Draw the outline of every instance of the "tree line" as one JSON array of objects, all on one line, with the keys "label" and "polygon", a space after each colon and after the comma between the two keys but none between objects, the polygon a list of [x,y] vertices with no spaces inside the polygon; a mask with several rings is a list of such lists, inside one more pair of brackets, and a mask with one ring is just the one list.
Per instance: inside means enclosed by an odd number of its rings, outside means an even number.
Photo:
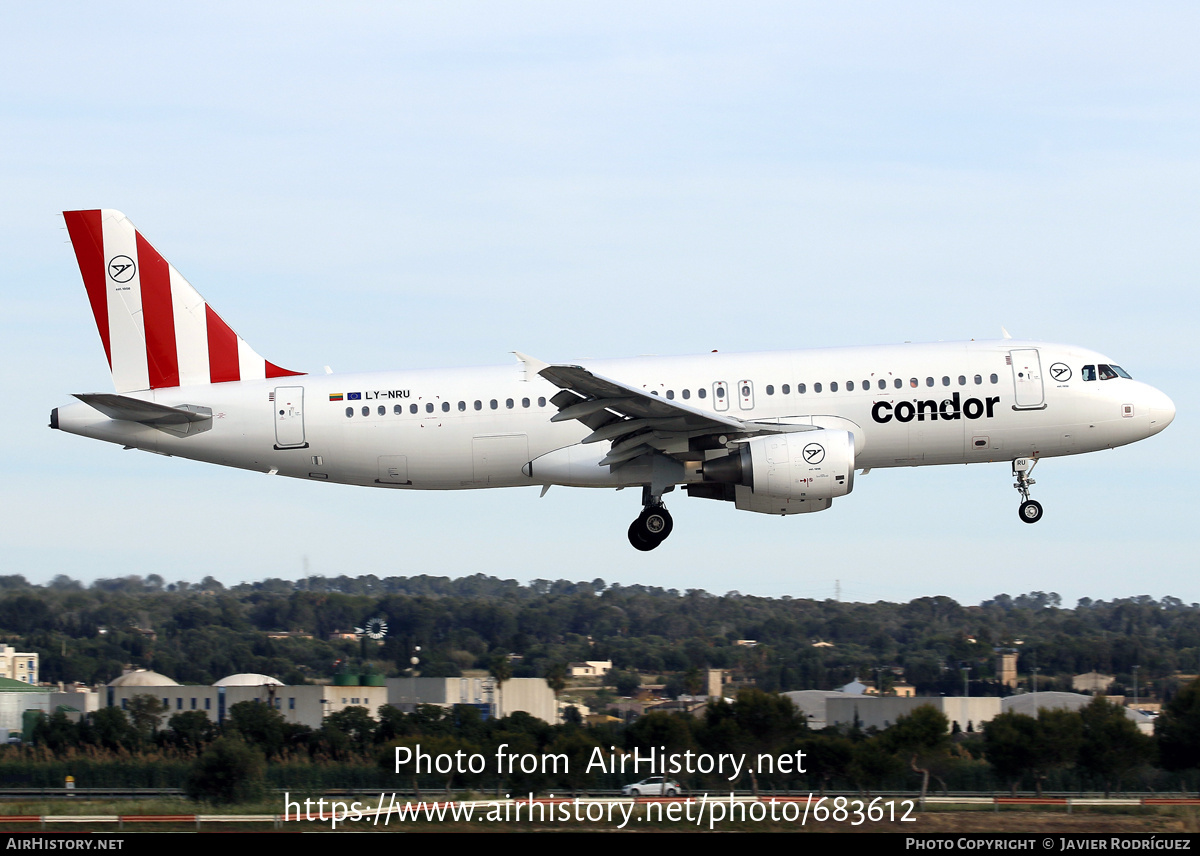
[{"label": "tree line", "polygon": [[907,680],[922,694],[960,694],[965,669],[971,695],[1007,693],[994,671],[997,652],[1018,649],[1023,682],[1036,664],[1040,690],[1070,690],[1070,676],[1092,670],[1116,676],[1115,692],[1131,694],[1136,673],[1140,691],[1168,699],[1181,687],[1181,675],[1200,674],[1200,605],[1144,596],[1107,601],[1083,599],[1068,609],[1056,593],[1001,594],[978,605],[962,605],[947,597],[922,597],[906,603],[851,603],[793,598],[769,598],[607,583],[536,580],[525,585],[480,574],[467,577],[310,577],[296,581],[273,579],[227,587],[210,577],[198,583],[169,582],[155,574],[79,583],[62,574],[43,587],[18,576],[0,576],[0,639],[40,654],[42,680],[106,683],[130,663],[164,673],[182,683],[205,684],[237,672],[266,673],[293,685],[329,678],[339,663],[360,655],[357,643],[329,640],[334,631],[350,631],[372,616],[384,617],[392,630],[382,646],[370,649],[371,659],[393,675],[407,670],[418,647],[422,675],[454,677],[469,669],[485,669],[500,656],[512,660],[513,677],[546,676],[571,661],[611,659],[618,671],[666,681],[691,669],[724,668],[741,681],[766,690],[833,689],[855,679]]}]

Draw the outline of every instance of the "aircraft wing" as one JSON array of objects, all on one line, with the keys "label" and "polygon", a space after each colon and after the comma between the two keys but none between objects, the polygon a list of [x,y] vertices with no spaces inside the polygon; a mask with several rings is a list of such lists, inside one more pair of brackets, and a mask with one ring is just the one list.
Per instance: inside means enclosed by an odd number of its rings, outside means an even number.
[{"label": "aircraft wing", "polygon": [[744,420],[699,409],[679,401],[666,399],[656,394],[592,372],[580,366],[542,364],[536,373],[562,389],[551,400],[559,410],[551,421],[579,420],[593,431],[582,440],[584,444],[610,440],[612,447],[600,465],[617,466],[652,450],[682,459],[688,455],[691,438],[712,435],[746,437],[760,434],[814,430],[814,426]]}]

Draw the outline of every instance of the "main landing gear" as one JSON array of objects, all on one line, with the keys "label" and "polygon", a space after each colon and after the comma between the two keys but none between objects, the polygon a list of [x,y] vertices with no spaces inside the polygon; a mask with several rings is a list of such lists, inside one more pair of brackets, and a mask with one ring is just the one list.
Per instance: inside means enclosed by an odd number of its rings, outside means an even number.
[{"label": "main landing gear", "polygon": [[1044,513],[1041,504],[1029,498],[1029,488],[1036,483],[1029,475],[1037,463],[1037,459],[1019,458],[1013,461],[1012,467],[1013,473],[1017,480],[1014,486],[1021,494],[1023,500],[1019,507],[1019,517],[1023,522],[1032,524],[1038,522]]},{"label": "main landing gear", "polygon": [[650,495],[648,489],[644,489],[643,510],[636,520],[629,526],[628,537],[631,545],[641,551],[650,551],[660,545],[670,534],[673,528],[672,517],[663,504],[660,495],[656,496]]}]

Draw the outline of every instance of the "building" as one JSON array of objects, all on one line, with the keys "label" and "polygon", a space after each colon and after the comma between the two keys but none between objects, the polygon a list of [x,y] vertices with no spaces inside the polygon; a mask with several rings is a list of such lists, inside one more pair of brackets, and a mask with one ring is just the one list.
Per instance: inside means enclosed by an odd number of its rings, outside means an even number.
[{"label": "building", "polygon": [[611,660],[593,661],[574,662],[569,664],[569,677],[602,677],[613,669],[613,664]]},{"label": "building", "polygon": [[1104,694],[1110,685],[1115,681],[1115,676],[1107,675],[1093,671],[1085,674],[1075,675],[1072,679],[1072,689],[1078,693]]},{"label": "building", "polygon": [[5,677],[0,677],[0,740],[7,741],[10,735],[22,735],[28,738],[27,730],[30,724],[30,712],[49,713],[51,688],[35,686],[23,681],[18,681]]},{"label": "building", "polygon": [[389,703],[404,712],[411,712],[417,705],[431,704],[447,708],[457,704],[475,705],[487,717],[503,717],[515,712],[522,711],[551,724],[558,722],[555,694],[543,678],[514,678],[503,682],[500,692],[496,692],[495,679],[489,676],[449,678],[387,678]]},{"label": "building", "polygon": [[1002,706],[1000,697],[883,697],[859,695],[855,696],[832,696],[825,699],[826,712],[828,724],[849,726],[856,722],[864,729],[872,727],[882,730],[894,725],[901,716],[907,716],[920,706],[932,706],[947,717],[951,731],[956,723],[961,731],[978,731],[982,725],[1001,713]]},{"label": "building", "polygon": [[265,703],[279,711],[287,722],[319,728],[325,717],[351,706],[365,706],[372,717],[377,717],[378,708],[388,703],[388,689],[383,684],[372,686],[348,682],[359,680],[357,676],[339,676],[340,685],[318,685],[288,686],[267,675],[240,674],[227,677],[212,685],[182,685],[158,673],[144,670],[130,670],[106,686],[102,706],[116,706],[127,710],[130,702],[135,696],[148,695],[159,700],[165,708],[162,718],[164,726],[171,716],[188,711],[203,711],[212,722],[222,723],[235,703],[247,701]]},{"label": "building", "polygon": [[1017,664],[1018,656],[1016,652],[1010,651],[1003,651],[997,655],[996,664],[996,673],[999,683],[1014,689],[1018,686],[1018,677]]},{"label": "building", "polygon": [[13,647],[9,645],[0,645],[0,677],[32,685],[36,685],[39,681],[39,655],[35,653],[19,652]]}]

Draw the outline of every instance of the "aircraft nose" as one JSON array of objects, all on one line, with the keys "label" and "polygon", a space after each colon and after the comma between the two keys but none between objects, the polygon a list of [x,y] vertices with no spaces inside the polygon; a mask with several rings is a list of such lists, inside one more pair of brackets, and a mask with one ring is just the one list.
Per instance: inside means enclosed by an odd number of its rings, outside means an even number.
[{"label": "aircraft nose", "polygon": [[1167,395],[1156,389],[1152,389],[1151,394],[1147,403],[1150,421],[1150,428],[1153,433],[1158,433],[1173,421],[1176,412],[1174,403]]}]

